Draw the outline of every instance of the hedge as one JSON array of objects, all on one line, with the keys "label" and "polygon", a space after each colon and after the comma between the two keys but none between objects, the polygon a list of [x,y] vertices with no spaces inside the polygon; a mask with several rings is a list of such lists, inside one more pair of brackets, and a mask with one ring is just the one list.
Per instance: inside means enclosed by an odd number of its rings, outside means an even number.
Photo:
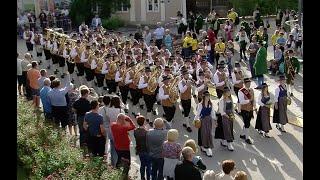
[{"label": "hedge", "polygon": [[43,115],[34,115],[31,104],[21,99],[18,99],[17,104],[18,109],[17,112],[17,154],[18,156],[17,161],[19,173],[18,174],[29,177],[24,179],[34,179],[38,180],[46,178],[49,179],[75,179],[79,180],[84,179],[102,179],[117,180],[121,178],[121,171],[113,169],[103,162],[103,158],[97,157],[89,159],[84,159],[80,148],[71,146],[66,138],[62,129],[57,129],[54,125],[44,121]]}]

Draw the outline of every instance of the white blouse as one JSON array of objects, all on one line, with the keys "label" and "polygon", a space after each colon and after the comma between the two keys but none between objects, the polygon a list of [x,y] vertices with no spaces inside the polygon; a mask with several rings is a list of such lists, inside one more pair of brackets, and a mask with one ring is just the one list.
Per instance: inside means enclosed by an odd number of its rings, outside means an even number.
[{"label": "white blouse", "polygon": [[[195,118],[194,116],[194,120],[200,119],[200,115],[202,110],[202,103],[198,103],[197,108],[197,112]],[[212,106],[211,116],[213,120],[217,120],[214,108]]]}]

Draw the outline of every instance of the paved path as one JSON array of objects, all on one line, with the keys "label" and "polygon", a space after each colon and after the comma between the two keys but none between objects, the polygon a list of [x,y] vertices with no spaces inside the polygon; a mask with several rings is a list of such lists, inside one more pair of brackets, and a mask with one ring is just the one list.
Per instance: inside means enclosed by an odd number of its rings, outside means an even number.
[{"label": "paved path", "polygon": [[[218,172],[221,168],[221,162],[226,159],[232,159],[236,161],[237,170],[245,170],[249,175],[249,179],[258,180],[291,180],[295,179],[300,180],[303,176],[303,132],[302,128],[288,124],[286,127],[288,133],[282,134],[276,129],[274,124],[271,125],[273,129],[269,132],[272,138],[268,139],[261,137],[253,128],[255,124],[255,120],[251,120],[251,126],[249,133],[254,142],[254,145],[248,145],[242,141],[239,137],[243,123],[240,117],[236,114],[236,119],[234,123],[234,135],[235,139],[234,143],[235,151],[231,152],[220,146],[219,141],[214,140],[213,158],[209,158],[199,152],[208,169],[212,169]],[[300,74],[298,76],[296,82],[294,93],[295,96],[291,104],[288,109],[290,117],[302,117],[303,107],[302,103],[303,99],[303,68]],[[178,129],[180,134],[178,142],[182,144],[189,138],[197,140],[197,130],[193,128],[193,132],[191,133],[186,132],[186,130],[182,128],[182,123],[183,117],[180,109],[177,108],[174,119],[173,128]],[[138,171],[140,162],[138,157],[134,154],[135,150],[134,149],[135,144],[132,132],[130,134],[133,141],[131,145],[132,163],[132,168],[130,174],[139,174]],[[277,84],[274,82],[275,77],[267,75],[266,80],[270,86],[269,88],[272,93]],[[17,48],[19,53],[25,53],[26,51],[25,43],[21,40],[17,40]],[[192,106],[191,117],[193,118],[195,110],[195,103],[192,99]],[[268,47],[268,57],[272,57],[272,49]],[[162,107],[158,106],[159,116],[163,114]],[[216,100],[214,100],[214,108],[217,109]],[[146,109],[141,111],[144,116],[146,113]],[[251,87],[256,87],[255,82],[253,82]],[[244,68],[245,73],[249,74],[249,72]],[[48,74],[52,74],[51,69]],[[255,93],[259,93],[257,90]]]}]

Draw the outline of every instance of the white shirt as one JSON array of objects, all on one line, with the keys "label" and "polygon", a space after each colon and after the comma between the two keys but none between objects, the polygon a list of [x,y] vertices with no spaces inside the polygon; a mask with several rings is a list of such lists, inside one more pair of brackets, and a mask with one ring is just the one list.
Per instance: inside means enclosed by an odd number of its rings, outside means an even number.
[{"label": "white shirt", "polygon": [[97,68],[97,64],[96,59],[93,59],[91,63],[91,69],[96,69]]},{"label": "white shirt", "polygon": [[118,82],[122,81],[122,77],[120,77],[120,71],[117,71],[115,75],[115,82]]},{"label": "white shirt", "polygon": [[225,105],[225,101],[223,97],[221,97],[218,104],[218,110],[219,112],[222,116],[226,114],[226,112],[224,110]]},{"label": "white shirt", "polygon": [[[214,75],[214,78],[213,79],[216,86],[219,87],[225,85],[225,81],[219,82],[218,72],[219,73],[221,72],[217,71]],[[226,73],[226,78],[228,78],[228,76]]]},{"label": "white shirt", "polygon": [[21,65],[22,59],[17,58],[17,75],[21,76],[22,74],[22,66]]},{"label": "white shirt", "polygon": [[[187,89],[188,87],[186,83],[185,82],[187,80],[184,79],[180,81],[178,85],[178,86],[180,93],[184,93]],[[185,85],[182,84],[184,83]]]},{"label": "white shirt", "polygon": [[165,95],[164,93],[164,89],[162,88],[166,85],[163,84],[159,89],[159,96],[158,94],[159,100],[165,100],[169,98],[169,95]]},{"label": "white shirt", "polygon": [[131,77],[130,78],[130,73],[128,72],[127,71],[126,76],[125,83],[126,85],[132,83],[132,79],[130,79]]},{"label": "white shirt", "polygon": [[108,72],[108,67],[107,62],[105,62],[102,67],[101,75],[102,74],[107,74]]},{"label": "white shirt", "polygon": [[70,57],[70,53],[68,56],[67,52],[66,47],[63,51],[63,57],[66,58]]},{"label": "white shirt", "polygon": [[232,75],[232,80],[233,84],[238,84],[243,80],[239,79],[241,80],[236,80],[236,76],[234,72],[232,72],[231,77]]},{"label": "white shirt", "polygon": [[78,54],[76,50],[76,48],[72,48],[70,54],[71,58],[75,58]]},{"label": "white shirt", "polygon": [[145,82],[145,78],[144,77],[146,76],[141,76],[139,80],[138,89],[142,89],[147,87],[148,86],[148,82]]},{"label": "white shirt", "polygon": [[[31,37],[30,41],[33,45],[34,43],[33,39],[34,37],[34,33],[31,31],[28,32],[31,34]],[[23,38],[24,40],[28,40],[29,38],[28,36],[27,38],[27,33],[26,30],[23,34]]]},{"label": "white shirt", "polygon": [[204,84],[204,80],[202,80],[199,78],[196,84],[198,85],[201,84],[200,86],[196,88],[198,92],[204,90],[205,86]]},{"label": "white shirt", "polygon": [[[238,92],[238,96],[240,104],[243,105],[241,104],[246,104],[250,103],[250,101],[248,98],[246,101],[245,96],[242,91],[239,90]],[[255,99],[253,99],[253,105],[255,109],[256,106]],[[249,89],[253,91],[251,88]]]},{"label": "white shirt", "polygon": [[154,32],[154,36],[155,34],[156,39],[163,39],[163,38],[165,31],[163,27],[161,27],[157,28]]},{"label": "white shirt", "polygon": [[[196,116],[195,115],[194,120],[200,119],[200,115],[202,110],[202,103],[198,103],[197,108],[196,107],[197,111]],[[213,120],[217,120],[216,116],[215,111],[212,106],[211,116]]]},{"label": "white shirt", "polygon": [[88,57],[86,60],[85,55],[86,50],[84,51],[83,51],[81,55],[81,60],[79,61],[83,63],[88,61]]},{"label": "white shirt", "polygon": [[107,109],[109,110],[108,112],[108,116],[110,120],[110,123],[115,122],[116,122],[118,114],[123,113],[125,112],[122,110],[123,109],[111,107]]},{"label": "white shirt", "polygon": [[216,175],[216,180],[235,180],[231,177],[233,176],[227,175],[226,174],[222,172]]}]

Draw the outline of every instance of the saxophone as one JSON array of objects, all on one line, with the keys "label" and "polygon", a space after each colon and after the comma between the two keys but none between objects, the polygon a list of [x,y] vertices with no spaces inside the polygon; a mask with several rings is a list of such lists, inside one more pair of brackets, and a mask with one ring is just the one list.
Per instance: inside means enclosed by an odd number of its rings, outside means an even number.
[{"label": "saxophone", "polygon": [[179,97],[179,92],[178,87],[177,87],[180,80],[180,78],[181,77],[177,76],[172,80],[171,80],[168,86],[169,86],[169,101],[174,104],[177,101]]},{"label": "saxophone", "polygon": [[148,85],[147,90],[151,92],[153,92],[157,89],[158,83],[158,79],[161,73],[161,72],[157,67],[152,73],[148,81]]}]

